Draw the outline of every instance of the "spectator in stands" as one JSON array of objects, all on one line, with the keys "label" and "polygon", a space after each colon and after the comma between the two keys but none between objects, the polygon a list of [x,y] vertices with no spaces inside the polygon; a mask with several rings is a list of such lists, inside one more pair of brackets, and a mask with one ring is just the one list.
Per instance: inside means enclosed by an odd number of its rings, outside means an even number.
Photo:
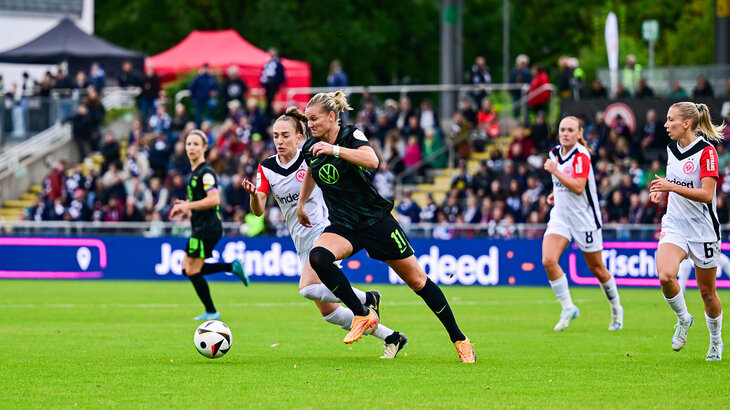
[{"label": "spectator in stands", "polygon": [[131,61],[127,60],[122,63],[122,69],[120,74],[118,80],[119,87],[126,88],[132,88],[141,86],[141,76],[137,70],[135,70]]},{"label": "spectator in stands", "polygon": [[618,100],[631,98],[631,92],[627,89],[625,88],[623,82],[619,81],[616,86],[615,99],[619,99]]},{"label": "spectator in stands", "polygon": [[247,100],[246,109],[248,121],[251,125],[253,132],[258,133],[262,135],[269,135],[267,129],[269,125],[268,121],[266,117],[259,107],[257,99],[252,97]]},{"label": "spectator in stands", "polygon": [[492,78],[489,69],[486,64],[486,59],[482,56],[477,56],[471,69],[470,78],[470,84],[479,86],[479,88],[471,92],[474,103],[478,106],[481,102],[488,94],[486,88],[486,86],[492,83]]},{"label": "spectator in stands", "polygon": [[590,98],[603,99],[608,98],[608,94],[606,89],[601,81],[596,78],[592,83],[590,94]]},{"label": "spectator in stands", "polygon": [[177,199],[183,200],[187,200],[187,190],[184,178],[182,174],[175,172],[172,178],[172,183],[170,191],[172,200]]},{"label": "spectator in stands", "polygon": [[109,199],[108,204],[102,207],[103,213],[102,220],[105,222],[118,222],[122,220],[122,216],[123,204],[126,202],[120,201],[119,197],[115,196],[111,196]]},{"label": "spectator in stands", "polygon": [[[532,76],[529,69],[529,57],[524,54],[519,54],[515,60],[515,66],[512,70],[509,77],[509,83],[516,85],[529,85],[532,80]],[[513,103],[513,115],[516,119],[519,115],[519,110],[520,108],[518,102],[522,97],[522,93],[520,89],[514,89],[509,91],[511,92]]]},{"label": "spectator in stands", "polygon": [[68,95],[72,86],[71,81],[67,76],[63,68],[59,66],[57,70],[53,88],[59,90],[64,95]]},{"label": "spectator in stands", "polygon": [[54,80],[52,76],[50,71],[46,71],[42,80],[39,85],[40,87],[39,92],[39,96],[44,97],[50,97],[51,91],[54,86]]},{"label": "spectator in stands", "polygon": [[407,125],[403,129],[402,133],[406,137],[406,141],[412,136],[416,137],[419,144],[423,141],[425,136],[424,131],[419,122],[419,116],[414,115],[407,118]]},{"label": "spectator in stands", "polygon": [[25,216],[25,220],[29,220],[38,222],[44,220],[48,220],[49,218],[47,206],[45,201],[42,195],[38,195],[35,200],[35,203],[33,207],[28,208]]},{"label": "spectator in stands", "polygon": [[434,229],[432,235],[434,239],[448,240],[452,238],[452,225],[449,220],[448,217],[444,211],[438,211],[437,216],[437,221],[438,225]]},{"label": "spectator in stands", "polygon": [[145,67],[145,72],[140,81],[141,85],[141,92],[138,97],[138,101],[143,120],[147,121],[153,113],[155,101],[158,97],[161,89],[159,76],[155,72],[153,65],[148,62]]},{"label": "spectator in stands", "polygon": [[91,85],[87,78],[85,71],[79,71],[76,75],[75,79],[71,85],[71,95],[72,99],[77,100],[81,100],[86,96],[87,88]]},{"label": "spectator in stands", "polygon": [[79,156],[79,160],[83,160],[86,156],[88,152],[86,146],[91,143],[91,139],[92,129],[91,122],[86,105],[82,103],[77,108],[75,115],[63,121],[71,123],[73,138],[76,144]]},{"label": "spectator in stands", "polygon": [[693,91],[693,98],[701,98],[703,97],[714,98],[714,92],[711,85],[707,79],[704,75],[697,76],[697,82],[695,87]]},{"label": "spectator in stands", "polygon": [[[721,142],[716,147],[718,158],[718,170],[723,171],[727,166],[730,162],[730,151],[728,151],[726,144]],[[728,128],[727,126],[724,128]]]},{"label": "spectator in stands", "polygon": [[570,63],[570,57],[566,56],[561,56],[558,61],[559,71],[557,89],[558,87],[558,95],[562,100],[569,99],[573,97],[573,89],[571,84],[574,77],[573,70]]},{"label": "spectator in stands", "polygon": [[106,110],[102,102],[101,97],[97,89],[90,85],[87,89],[87,96],[84,102],[88,110],[90,132],[90,142],[92,151],[98,152],[100,148],[101,136],[101,126],[106,114]]},{"label": "spectator in stands", "polygon": [[231,120],[234,124],[238,124],[242,117],[246,117],[246,113],[241,104],[236,98],[227,102],[226,106],[228,111],[227,114],[226,119]]},{"label": "spectator in stands", "polygon": [[64,184],[65,191],[64,196],[68,198],[74,198],[75,192],[78,189],[89,189],[90,187],[87,182],[86,178],[83,174],[80,163],[76,163],[67,173],[67,175]]},{"label": "spectator in stands", "polygon": [[648,98],[654,98],[654,93],[653,89],[649,86],[644,78],[641,78],[638,83],[635,94],[635,97],[639,99]]},{"label": "spectator in stands", "polygon": [[473,195],[469,195],[466,199],[466,205],[462,213],[463,218],[463,222],[470,224],[475,224],[480,222],[482,218],[481,212],[479,208],[478,203],[477,197]]},{"label": "spectator in stands", "polygon": [[451,190],[458,192],[458,198],[465,198],[467,189],[473,189],[473,179],[472,175],[468,171],[467,164],[466,160],[463,159],[459,161],[458,168],[458,172],[453,178],[451,184]]},{"label": "spectator in stands", "polygon": [[[403,159],[403,165],[405,166],[406,170],[414,168],[420,163],[423,158],[422,150],[421,149],[421,145],[416,135],[411,134],[407,139],[407,143],[406,148]],[[414,182],[416,174],[420,174],[420,170],[413,170],[415,171],[408,175],[406,183]]]},{"label": "spectator in stands", "polygon": [[530,84],[530,90],[528,96],[528,104],[534,113],[545,112],[551,97],[551,91],[549,87],[550,82],[546,72],[545,72],[540,64],[534,63],[531,70],[532,80]]},{"label": "spectator in stands", "polygon": [[642,77],[642,66],[637,63],[636,57],[632,54],[628,54],[625,59],[626,64],[622,71],[621,83],[626,89],[629,93],[633,93],[636,88],[639,81]]},{"label": "spectator in stands", "polygon": [[478,171],[473,175],[472,182],[472,187],[474,191],[479,198],[483,198],[490,195],[490,187],[491,181],[495,178],[495,174],[490,168],[487,160],[481,160],[480,163],[480,167]]},{"label": "spectator in stands", "polygon": [[172,134],[173,141],[177,141],[181,133],[190,121],[187,113],[186,106],[182,103],[176,103],[174,113],[171,122],[170,130]]},{"label": "spectator in stands", "polygon": [[173,152],[170,158],[170,162],[168,166],[168,169],[180,175],[186,175],[190,173],[190,169],[189,162],[185,149],[184,139],[184,135],[181,135],[179,140],[175,143],[174,147]]},{"label": "spectator in stands", "polygon": [[117,169],[116,164],[112,163],[106,173],[102,176],[101,180],[104,186],[103,192],[104,196],[100,198],[102,205],[107,203],[111,197],[122,198],[120,199],[126,200],[127,193],[124,182],[129,176],[128,174]]},{"label": "spectator in stands", "polygon": [[190,85],[191,99],[193,101],[195,122],[198,127],[202,127],[202,121],[211,119],[217,106],[218,84],[216,78],[210,73],[208,63],[204,63],[198,70],[198,74]]},{"label": "spectator in stands", "polygon": [[124,162],[123,167],[124,174],[133,177],[138,177],[144,179],[148,177],[150,168],[148,159],[143,153],[139,152],[139,148],[135,145],[132,145],[127,148],[127,155]]},{"label": "spectator in stands", "polygon": [[430,99],[426,98],[420,102],[420,109],[418,121],[422,129],[427,130],[431,129],[436,130],[440,130],[440,126],[438,116],[434,111],[432,103]]},{"label": "spectator in stands", "polygon": [[222,90],[222,95],[223,103],[227,105],[232,101],[238,101],[238,107],[243,107],[246,93],[248,93],[248,86],[239,75],[239,67],[236,65],[232,65],[228,67]]},{"label": "spectator in stands", "polygon": [[478,122],[477,114],[474,110],[473,106],[472,101],[467,98],[463,98],[460,102],[459,107],[459,111],[462,116],[468,123],[470,129],[476,127]]},{"label": "spectator in stands", "polygon": [[644,217],[646,212],[645,208],[641,202],[640,196],[637,192],[630,195],[627,219],[627,223],[632,224],[640,224],[644,223]]},{"label": "spectator in stands", "polygon": [[400,100],[399,107],[395,121],[395,126],[402,132],[408,123],[408,118],[418,115],[416,111],[412,106],[410,98],[404,95]]},{"label": "spectator in stands", "polygon": [[547,149],[551,142],[550,139],[550,131],[546,120],[546,116],[545,111],[540,110],[536,116],[536,121],[530,127],[530,136],[534,144],[538,146],[541,149]]},{"label": "spectator in stands", "polygon": [[381,160],[377,171],[373,177],[373,184],[381,196],[390,201],[393,201],[394,195],[394,188],[396,176],[390,169],[387,161]]},{"label": "spectator in stands", "polygon": [[458,191],[453,189],[449,193],[449,195],[446,200],[446,203],[441,207],[442,211],[446,214],[448,222],[453,222],[456,220],[456,216],[461,213],[461,208],[459,204]]},{"label": "spectator in stands", "polygon": [[105,84],[105,73],[104,69],[100,66],[98,62],[93,62],[90,67],[89,75],[89,79],[90,85],[93,85],[100,92],[104,88]]},{"label": "spectator in stands", "polygon": [[101,172],[104,173],[108,171],[109,165],[113,163],[120,167],[120,147],[118,142],[114,134],[108,131],[105,135],[104,142],[101,149],[102,156],[104,157],[104,161],[102,163]]},{"label": "spectator in stands", "polygon": [[232,218],[235,213],[240,212],[247,214],[250,210],[250,196],[246,190],[242,186],[242,178],[240,174],[237,173],[232,175],[230,184],[223,189],[225,204],[223,208],[224,210],[224,214],[228,218]]},{"label": "spectator in stands", "polygon": [[63,198],[65,182],[65,163],[62,161],[56,161],[51,166],[51,172],[46,177],[44,181],[44,190],[46,201],[52,202],[59,198]]},{"label": "spectator in stands", "polygon": [[533,140],[526,135],[526,130],[522,127],[517,127],[514,132],[514,137],[508,149],[508,153],[507,158],[514,161],[519,162],[525,162],[533,147]]},{"label": "spectator in stands", "polygon": [[625,201],[623,196],[620,190],[615,190],[611,193],[610,200],[608,207],[609,222],[628,223],[628,205]]},{"label": "spectator in stands", "polygon": [[145,220],[140,210],[136,205],[134,197],[128,196],[125,205],[119,221],[126,222],[141,222]]},{"label": "spectator in stands", "polygon": [[679,82],[675,81],[673,82],[672,82],[670,91],[667,96],[667,98],[672,99],[684,99],[688,97],[687,92],[682,87]]},{"label": "spectator in stands", "polygon": [[150,179],[149,184],[149,188],[152,199],[152,208],[154,212],[158,212],[162,215],[166,215],[169,213],[170,205],[170,198],[169,191],[166,187],[161,184],[161,178],[154,177]]},{"label": "spectator in stands", "polygon": [[408,225],[412,223],[419,223],[419,218],[420,208],[412,199],[412,195],[410,191],[407,190],[403,192],[403,197],[400,203],[395,208],[398,214],[397,219],[401,225]]},{"label": "spectator in stands", "polygon": [[656,111],[652,109],[647,110],[647,111],[645,120],[641,128],[637,128],[636,136],[633,143],[640,145],[642,151],[652,149],[663,149],[668,142],[668,137],[665,129],[662,123],[659,122],[656,116]]},{"label": "spectator in stands", "polygon": [[436,205],[432,195],[432,193],[428,192],[426,198],[426,200],[424,205],[421,209],[419,213],[419,218],[421,222],[433,223],[437,222],[437,216],[440,211],[439,207]]},{"label": "spectator in stands", "polygon": [[426,169],[430,168],[439,169],[446,167],[447,158],[446,153],[433,157],[434,154],[442,149],[444,144],[440,132],[438,132],[434,129],[425,129],[423,144],[422,143],[423,158],[429,158],[426,164]]},{"label": "spectator in stands", "polygon": [[328,87],[336,88],[340,89],[349,86],[349,82],[347,74],[343,71],[342,65],[340,61],[335,59],[330,64],[329,72],[327,78],[327,83]]},{"label": "spectator in stands", "polygon": [[153,134],[148,153],[150,166],[153,171],[153,175],[159,178],[163,178],[167,172],[167,168],[173,147],[170,144],[166,133],[157,133]]},{"label": "spectator in stands", "polygon": [[165,105],[161,104],[156,107],[155,113],[149,117],[148,125],[148,129],[152,132],[159,133],[169,133],[172,123],[172,119],[167,112]]},{"label": "spectator in stands", "polygon": [[60,197],[54,200],[51,207],[49,211],[49,219],[53,221],[59,221],[63,220],[67,217],[66,208],[64,204],[64,199]]},{"label": "spectator in stands", "polygon": [[260,77],[260,83],[265,89],[266,100],[265,113],[268,118],[272,118],[273,111],[272,108],[272,103],[281,85],[285,83],[286,77],[284,68],[280,61],[277,49],[271,46],[268,51],[271,59],[263,65]]},{"label": "spectator in stands", "polygon": [[477,113],[477,125],[480,136],[484,136],[481,140],[481,144],[475,144],[475,150],[479,152],[483,152],[484,146],[489,139],[498,137],[500,133],[499,119],[496,113],[492,108],[492,104],[488,97],[482,100],[480,109]]},{"label": "spectator in stands", "polygon": [[131,197],[136,208],[141,211],[153,205],[153,197],[151,192],[144,182],[138,177],[131,177],[125,183],[125,190],[127,193],[127,200]]}]

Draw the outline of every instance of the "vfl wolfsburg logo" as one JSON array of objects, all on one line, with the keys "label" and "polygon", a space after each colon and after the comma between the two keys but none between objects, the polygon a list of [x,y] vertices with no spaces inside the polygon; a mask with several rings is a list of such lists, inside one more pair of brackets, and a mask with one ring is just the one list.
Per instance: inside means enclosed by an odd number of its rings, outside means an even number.
[{"label": "vfl wolfsburg logo", "polygon": [[339,179],[339,173],[336,167],[331,164],[326,164],[322,167],[321,167],[318,174],[320,179],[324,182],[328,184],[332,184],[336,183]]}]

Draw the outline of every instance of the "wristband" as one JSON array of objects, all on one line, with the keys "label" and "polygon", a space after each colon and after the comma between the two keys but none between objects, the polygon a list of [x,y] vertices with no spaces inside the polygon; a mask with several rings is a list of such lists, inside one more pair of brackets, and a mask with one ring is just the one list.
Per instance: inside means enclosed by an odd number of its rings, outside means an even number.
[{"label": "wristband", "polygon": [[332,155],[335,157],[339,158],[340,152],[340,147],[337,145],[333,145],[333,151]]}]

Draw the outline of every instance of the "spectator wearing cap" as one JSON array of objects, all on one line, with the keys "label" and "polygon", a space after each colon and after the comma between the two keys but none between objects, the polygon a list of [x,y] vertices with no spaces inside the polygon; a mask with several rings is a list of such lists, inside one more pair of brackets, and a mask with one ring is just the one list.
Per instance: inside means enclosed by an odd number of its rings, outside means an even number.
[{"label": "spectator wearing cap", "polygon": [[208,63],[204,63],[198,71],[198,75],[194,79],[190,86],[191,96],[195,110],[194,115],[196,126],[201,127],[203,120],[210,120],[217,105],[218,84],[216,78],[210,73]]}]

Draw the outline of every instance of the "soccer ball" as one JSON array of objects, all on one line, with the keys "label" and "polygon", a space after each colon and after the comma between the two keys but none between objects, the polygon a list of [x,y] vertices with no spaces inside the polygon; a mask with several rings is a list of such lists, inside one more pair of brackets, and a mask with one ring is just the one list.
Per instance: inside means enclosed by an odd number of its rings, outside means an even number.
[{"label": "soccer ball", "polygon": [[194,343],[196,348],[200,354],[208,358],[212,359],[221,357],[229,351],[232,343],[232,335],[228,326],[221,321],[213,320],[209,320],[200,325],[196,330],[194,336]]}]

